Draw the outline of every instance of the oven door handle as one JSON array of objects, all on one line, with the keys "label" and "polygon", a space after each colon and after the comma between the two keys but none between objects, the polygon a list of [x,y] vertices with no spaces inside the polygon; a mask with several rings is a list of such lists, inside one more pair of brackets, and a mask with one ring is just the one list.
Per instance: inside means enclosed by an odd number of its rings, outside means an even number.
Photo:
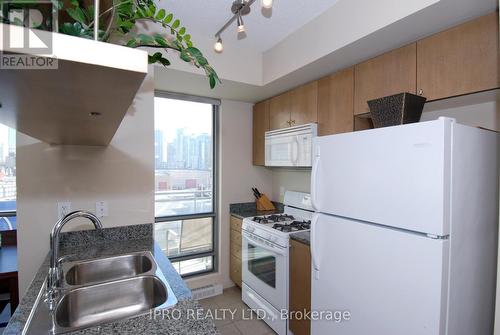
[{"label": "oven door handle", "polygon": [[255,239],[247,233],[243,231],[243,238],[250,242],[256,246],[266,250],[283,256],[287,254],[286,253],[282,248],[276,247],[262,243]]}]

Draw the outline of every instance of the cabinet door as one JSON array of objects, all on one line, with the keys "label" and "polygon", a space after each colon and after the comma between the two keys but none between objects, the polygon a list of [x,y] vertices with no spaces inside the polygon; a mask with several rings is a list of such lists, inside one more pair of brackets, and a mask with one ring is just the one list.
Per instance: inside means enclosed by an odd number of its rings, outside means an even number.
[{"label": "cabinet door", "polygon": [[434,100],[486,90],[499,88],[499,41],[498,14],[495,12],[429,37],[418,42],[417,47],[418,91],[429,100]]},{"label": "cabinet door", "polygon": [[[290,256],[290,264],[289,268],[290,274],[290,280],[289,295],[290,299],[289,308],[290,312],[294,311],[299,312],[310,311],[311,307],[311,260],[310,247],[307,245],[291,239]],[[296,320],[298,319],[290,319],[289,326],[294,335],[306,335],[310,334],[310,321],[306,319]]]},{"label": "cabinet door", "polygon": [[320,136],[322,136],[353,131],[354,77],[354,68],[348,68],[332,75],[326,77],[319,80],[318,85],[318,131]]},{"label": "cabinet door", "polygon": [[254,105],[253,112],[253,164],[258,165],[265,166],[265,132],[269,130],[269,101],[264,101]]},{"label": "cabinet door", "polygon": [[319,82],[315,81],[299,87],[291,91],[291,114],[290,116],[291,126],[295,126],[310,123],[317,122],[318,102],[318,83]]},{"label": "cabinet door", "polygon": [[354,114],[361,114],[369,112],[367,101],[403,92],[416,93],[416,43],[397,49],[362,63],[355,66],[355,105]]},{"label": "cabinet door", "polygon": [[277,96],[272,98],[269,103],[270,123],[270,130],[285,128],[290,127],[289,123],[291,115],[291,91],[289,91]]},{"label": "cabinet door", "polygon": [[230,220],[230,278],[237,286],[241,287],[241,269],[242,263],[241,259],[242,241],[241,231],[242,227],[242,220],[231,215]]},{"label": "cabinet door", "polygon": [[242,284],[242,274],[241,268],[242,264],[241,259],[238,258],[231,254],[230,259],[230,278],[237,286],[241,288]]}]

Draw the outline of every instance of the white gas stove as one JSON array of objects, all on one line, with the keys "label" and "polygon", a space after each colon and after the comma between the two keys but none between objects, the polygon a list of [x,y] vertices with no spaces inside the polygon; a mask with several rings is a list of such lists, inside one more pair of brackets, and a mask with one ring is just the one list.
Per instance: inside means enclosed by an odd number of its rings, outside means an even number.
[{"label": "white gas stove", "polygon": [[288,331],[288,321],[280,317],[282,310],[288,310],[288,276],[289,263],[288,254],[290,234],[309,230],[313,211],[309,194],[297,192],[286,192],[285,197],[285,204],[284,213],[245,218],[242,227],[242,278],[243,282],[242,299],[248,306],[256,311],[264,312],[264,319],[273,330],[280,335],[285,335]]}]

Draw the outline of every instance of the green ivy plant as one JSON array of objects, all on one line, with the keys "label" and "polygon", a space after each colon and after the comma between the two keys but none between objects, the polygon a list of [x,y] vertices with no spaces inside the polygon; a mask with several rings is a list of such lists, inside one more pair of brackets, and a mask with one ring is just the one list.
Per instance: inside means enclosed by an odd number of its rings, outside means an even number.
[{"label": "green ivy plant", "polygon": [[[114,0],[111,7],[100,13],[99,20],[99,37],[101,41],[109,42],[110,38],[118,36],[123,40],[125,45],[132,48],[145,47],[167,51],[174,50],[182,60],[204,70],[212,90],[220,81],[216,72],[200,50],[196,48],[191,40],[191,35],[187,31],[178,18],[175,18],[173,13],[168,13],[165,9],[157,7],[153,0]],[[71,0],[65,2],[61,0],[52,0],[52,4],[58,13],[62,12],[68,15],[59,15],[60,18],[67,16],[66,22],[59,22],[59,33],[90,39],[94,39],[94,5],[85,5],[84,0]],[[151,22],[162,26],[166,36],[159,34],[134,34],[134,27],[141,22]],[[164,66],[170,66],[170,61],[161,51],[156,51],[147,57],[150,64],[158,63]],[[27,5],[26,0],[15,1],[10,4],[21,8],[36,7],[36,3]],[[53,26],[49,19],[44,22],[40,22],[36,28],[49,30]],[[10,22],[2,15],[2,22],[13,24],[23,24],[19,22]]]}]

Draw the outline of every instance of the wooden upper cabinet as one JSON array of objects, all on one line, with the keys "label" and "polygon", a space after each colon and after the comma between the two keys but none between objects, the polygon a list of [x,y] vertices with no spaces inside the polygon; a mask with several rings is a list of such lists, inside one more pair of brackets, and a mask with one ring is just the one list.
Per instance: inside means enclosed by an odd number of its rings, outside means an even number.
[{"label": "wooden upper cabinet", "polygon": [[354,68],[352,67],[323,78],[318,81],[318,134],[321,136],[353,131],[354,91]]},{"label": "wooden upper cabinet", "polygon": [[271,98],[269,103],[270,125],[270,130],[279,129],[289,127],[289,123],[291,114],[291,90],[275,97]]},{"label": "wooden upper cabinet", "polygon": [[265,166],[265,132],[269,130],[269,108],[270,102],[268,100],[255,104],[253,110],[253,164]]},{"label": "wooden upper cabinet", "polygon": [[404,47],[394,50],[382,55],[359,64],[355,66],[355,91],[354,114],[361,114],[369,112],[367,101],[403,92],[416,93],[416,67],[417,63],[416,56],[416,42]]},{"label": "wooden upper cabinet", "polygon": [[291,91],[291,114],[290,116],[291,126],[295,126],[310,123],[317,122],[318,104],[318,83],[319,82],[315,81],[299,87]]},{"label": "wooden upper cabinet", "polygon": [[499,68],[499,31],[498,12],[490,14],[468,22],[453,28],[426,38],[417,43],[417,87],[419,92],[429,100],[434,100],[492,89],[500,87]]},{"label": "wooden upper cabinet", "polygon": [[317,122],[318,100],[318,82],[315,81],[286,92],[270,99],[269,109],[270,119],[270,130],[278,129],[310,123]]}]

